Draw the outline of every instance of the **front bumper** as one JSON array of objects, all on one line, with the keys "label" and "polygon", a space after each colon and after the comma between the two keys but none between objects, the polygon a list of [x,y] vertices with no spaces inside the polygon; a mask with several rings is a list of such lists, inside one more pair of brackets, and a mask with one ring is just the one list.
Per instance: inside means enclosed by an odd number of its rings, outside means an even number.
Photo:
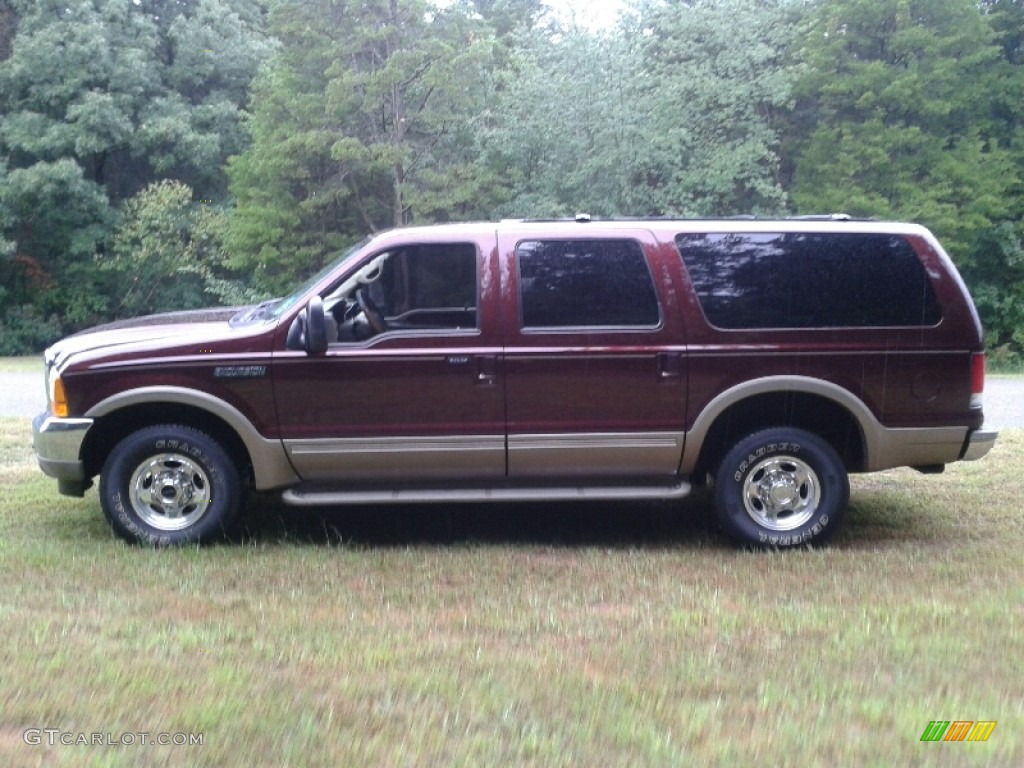
[{"label": "front bumper", "polygon": [[33,422],[33,445],[38,464],[45,474],[58,480],[61,494],[80,496],[90,484],[85,476],[84,465],[81,459],[81,448],[87,433],[93,423],[93,419],[81,418],[57,418],[47,411],[36,417]]},{"label": "front bumper", "polygon": [[968,461],[978,460],[985,456],[993,447],[999,434],[997,430],[984,426],[969,433],[965,445],[961,460]]}]

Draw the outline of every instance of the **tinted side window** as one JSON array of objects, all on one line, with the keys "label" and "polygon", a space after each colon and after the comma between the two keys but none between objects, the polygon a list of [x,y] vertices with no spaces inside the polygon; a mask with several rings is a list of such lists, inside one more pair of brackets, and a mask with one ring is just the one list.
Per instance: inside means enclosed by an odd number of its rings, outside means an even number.
[{"label": "tinted side window", "polygon": [[342,343],[361,342],[385,332],[414,331],[471,331],[479,328],[477,292],[477,247],[469,242],[410,245],[376,254],[343,280],[324,301],[337,328],[337,338],[332,338],[332,326],[328,323],[328,338]]},{"label": "tinted side window", "polygon": [[745,233],[739,234],[679,234],[676,242],[707,319],[712,325],[725,329],[931,326],[941,320],[940,310],[924,268],[907,241],[903,237],[881,234],[800,234]]},{"label": "tinted side window", "polygon": [[521,320],[523,328],[562,327],[655,327],[661,321],[658,300],[642,248],[637,241],[624,240],[527,241],[520,243],[517,248],[521,302]]},{"label": "tinted side window", "polygon": [[384,263],[380,285],[382,308],[388,317],[398,317],[410,312],[450,309],[475,309],[477,288],[476,264],[477,260],[476,247],[470,244],[413,245],[396,252]]}]

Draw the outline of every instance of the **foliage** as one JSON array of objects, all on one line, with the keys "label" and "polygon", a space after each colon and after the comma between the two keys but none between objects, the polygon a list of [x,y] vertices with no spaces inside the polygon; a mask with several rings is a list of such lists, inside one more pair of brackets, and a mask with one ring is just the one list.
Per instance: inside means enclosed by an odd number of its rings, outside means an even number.
[{"label": "foliage", "polygon": [[991,352],[1002,365],[1020,364],[1024,354],[1024,290],[1024,226],[1003,222],[979,232],[973,249],[974,259],[964,270],[965,280],[969,282],[979,312],[986,322],[987,338]]},{"label": "foliage", "polygon": [[821,205],[857,215],[904,218],[929,223],[955,247],[963,245],[966,234],[1006,215],[1006,194],[1012,177],[1012,158],[983,117],[991,111],[992,86],[987,82],[1000,55],[992,31],[970,0],[844,0],[819,6],[811,28],[807,54],[809,72],[801,81],[802,110],[812,112],[816,123],[797,159],[792,195],[802,210]]},{"label": "foliage", "polygon": [[176,178],[193,186],[204,200],[225,195],[224,160],[247,144],[241,116],[251,80],[270,47],[260,27],[262,13],[256,0],[8,0],[3,19],[16,12],[16,33],[9,39],[8,56],[0,62],[0,160],[3,164],[0,194],[0,239],[16,244],[0,279],[0,318],[30,303],[41,316],[58,316],[65,332],[105,319],[117,308],[117,286],[92,269],[94,256],[106,254],[118,217],[118,205],[158,178]]},{"label": "foliage", "polygon": [[95,323],[104,317],[107,307],[105,293],[95,276],[86,268],[97,249],[104,247],[110,229],[116,221],[116,212],[112,210],[102,189],[84,177],[81,167],[71,158],[54,159],[0,174],[0,220],[14,247],[7,247],[0,276],[0,321],[14,328],[24,316],[60,317],[63,328]]},{"label": "foliage", "polygon": [[698,0],[682,6],[650,2],[640,5],[638,25],[643,37],[639,52],[640,70],[629,82],[635,106],[638,164],[629,181],[634,208],[645,213],[691,216],[780,213],[786,208],[786,195],[779,181],[779,127],[774,118],[788,109],[797,69],[786,55],[799,24],[786,4],[751,0]]},{"label": "foliage", "polygon": [[[404,224],[512,216],[723,215],[833,212],[918,221],[937,231],[975,295],[993,353],[1008,359],[1024,354],[1024,281],[1020,261],[1024,222],[1024,10],[1022,0],[634,0],[616,28],[595,30],[565,22],[539,0],[0,0],[0,319],[10,344],[40,345],[45,337],[129,312],[278,293],[369,232]],[[172,252],[192,247],[203,253],[184,274]],[[170,275],[175,285],[158,290],[138,288]],[[38,337],[11,328],[46,328]],[[166,179],[184,186],[153,188]]]},{"label": "foliage", "polygon": [[10,356],[23,354],[27,350],[38,350],[58,340],[61,335],[61,326],[57,316],[44,317],[36,306],[30,303],[10,308],[0,323],[0,356]]},{"label": "foliage", "polygon": [[214,303],[236,304],[250,302],[255,298],[239,282],[226,275],[220,244],[224,221],[223,211],[208,204],[192,202],[192,190],[181,182],[164,181],[151,185],[127,202],[123,210],[123,221],[114,234],[110,256],[98,258],[98,268],[114,275],[117,292],[112,298],[117,302],[112,311],[113,316],[133,316],[145,313],[197,308]]},{"label": "foliage", "polygon": [[269,49],[260,32],[242,20],[239,11],[253,5],[252,0],[197,0],[193,2],[113,0],[40,0],[23,6],[11,57],[0,67],[0,94],[6,109],[0,124],[0,141],[12,167],[28,167],[34,163],[69,157],[79,164],[86,179],[103,187],[113,202],[132,196],[156,175],[172,175],[211,195],[224,190],[223,159],[245,146],[240,124],[241,110],[247,99],[249,82]]},{"label": "foliage", "polygon": [[500,213],[521,216],[565,216],[581,210],[600,215],[698,215],[778,212],[785,207],[785,194],[778,181],[777,129],[771,115],[787,106],[796,69],[784,57],[793,33],[788,10],[752,0],[667,5],[659,2],[640,3],[616,34],[552,25],[546,34],[523,32],[504,70],[497,73],[493,106],[486,111],[479,136],[482,171],[505,181],[506,195],[495,198]]},{"label": "foliage", "polygon": [[277,289],[369,231],[424,220],[448,219],[474,207],[475,195],[471,177],[471,124],[465,118],[482,104],[477,71],[487,68],[493,47],[489,31],[457,5],[439,10],[420,0],[320,0],[313,2],[282,0],[271,17],[271,28],[282,44],[278,54],[254,87],[253,148],[232,160],[229,169],[238,210],[231,222],[226,244],[235,265],[253,272],[261,285]]},{"label": "foliage", "polygon": [[[492,202],[500,215],[513,217],[545,217],[570,216],[580,210],[599,215],[625,214],[628,210],[626,182],[633,143],[626,136],[633,128],[627,103],[623,101],[630,62],[624,38],[602,39],[577,28],[568,28],[553,40],[530,30],[522,33],[503,70],[495,73],[492,98],[480,117],[478,179],[491,184]],[[595,88],[601,83],[602,97],[595,98]]]}]

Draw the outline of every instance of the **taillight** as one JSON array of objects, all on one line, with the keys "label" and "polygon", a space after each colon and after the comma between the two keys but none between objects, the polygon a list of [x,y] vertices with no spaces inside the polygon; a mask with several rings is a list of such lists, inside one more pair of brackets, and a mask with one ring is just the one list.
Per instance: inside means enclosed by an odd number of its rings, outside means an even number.
[{"label": "taillight", "polygon": [[972,357],[971,392],[970,408],[982,408],[982,397],[984,389],[986,362],[986,358],[984,353],[974,353]]}]

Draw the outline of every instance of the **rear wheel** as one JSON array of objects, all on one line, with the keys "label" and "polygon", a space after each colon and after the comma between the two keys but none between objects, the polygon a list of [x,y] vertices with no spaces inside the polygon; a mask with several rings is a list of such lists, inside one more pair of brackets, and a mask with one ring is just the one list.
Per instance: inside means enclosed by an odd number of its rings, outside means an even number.
[{"label": "rear wheel", "polygon": [[774,428],[752,434],[742,439],[726,454],[715,476],[714,505],[719,524],[730,537],[743,544],[766,548],[784,548],[823,543],[832,535],[846,509],[849,498],[848,477],[841,459],[827,442],[806,431],[790,428]]},{"label": "rear wheel", "polygon": [[241,487],[238,471],[225,450],[211,436],[190,427],[163,425],[142,429],[125,438],[113,448],[102,470],[99,493],[104,514],[118,535],[130,541],[158,546],[205,542],[221,536],[237,514],[240,503]]}]

